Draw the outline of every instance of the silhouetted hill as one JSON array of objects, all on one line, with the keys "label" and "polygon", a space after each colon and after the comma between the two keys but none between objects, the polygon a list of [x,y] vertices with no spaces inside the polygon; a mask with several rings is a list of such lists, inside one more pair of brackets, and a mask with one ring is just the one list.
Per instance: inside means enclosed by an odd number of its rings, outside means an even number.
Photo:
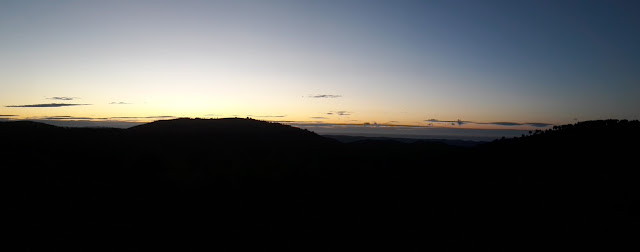
[{"label": "silhouetted hill", "polygon": [[518,138],[499,140],[471,148],[426,141],[413,142],[368,140],[342,143],[291,126],[248,119],[180,119],[154,122],[127,129],[85,128],[63,128],[32,122],[0,122],[0,158],[8,194],[7,203],[13,237],[25,250],[106,251],[127,249],[133,251],[158,249],[177,250],[366,250],[481,250],[602,249],[637,247],[640,193],[636,160],[640,128],[638,121],[610,120],[584,122],[556,127]]},{"label": "silhouetted hill", "polygon": [[29,121],[7,121],[5,122],[1,122],[0,125],[0,130],[2,130],[2,133],[8,133],[7,131],[15,130],[24,131],[42,130],[47,129],[57,129],[58,127],[42,123],[40,123]]},{"label": "silhouetted hill", "polygon": [[[563,244],[569,249],[571,243],[586,247],[611,249],[628,244],[630,237],[640,234],[631,227],[640,224],[640,186],[637,182],[640,172],[636,166],[638,149],[637,144],[640,140],[640,122],[623,120],[599,120],[559,126],[543,131],[537,131],[523,137],[498,140],[480,147],[469,157],[475,163],[484,164],[481,169],[471,172],[475,176],[483,179],[484,186],[478,188],[475,193],[487,195],[483,200],[492,204],[491,210],[510,209],[508,213],[500,212],[501,217],[513,219],[512,223],[505,223],[504,228],[529,228],[524,234],[534,236],[550,244]],[[509,236],[512,240],[524,242],[521,237],[516,238]],[[485,212],[486,216],[499,217],[489,212]]]},{"label": "silhouetted hill", "polygon": [[[526,148],[532,148],[541,145],[551,145],[560,144],[564,146],[571,146],[575,148],[598,148],[597,144],[605,144],[622,143],[640,139],[640,122],[636,120],[635,121],[621,120],[599,120],[595,121],[588,121],[559,126],[555,126],[551,129],[534,131],[527,135],[519,138],[503,139],[495,141],[489,145],[494,146],[517,145]],[[609,147],[623,147],[618,145]]]},{"label": "silhouetted hill", "polygon": [[269,141],[284,142],[288,141],[299,142],[312,142],[325,141],[325,139],[310,131],[286,125],[251,119],[230,118],[220,119],[197,119],[182,118],[178,119],[157,121],[133,127],[127,130],[137,135],[166,138],[176,137],[181,138],[195,137],[202,139],[215,139],[239,141]]},{"label": "silhouetted hill", "polygon": [[488,158],[502,159],[506,162],[516,163],[526,159],[526,165],[540,169],[555,169],[556,165],[565,169],[583,169],[600,166],[613,170],[622,169],[627,169],[629,164],[637,154],[637,145],[640,141],[640,122],[623,120],[599,120],[559,126],[543,131],[534,131],[528,135],[516,138],[497,140],[479,147],[479,153]]},{"label": "silhouetted hill", "polygon": [[0,136],[6,143],[15,139],[19,139],[22,141],[28,141],[48,136],[53,136],[57,134],[60,134],[63,129],[61,128],[46,124],[28,121],[9,121],[5,122],[0,122]]}]

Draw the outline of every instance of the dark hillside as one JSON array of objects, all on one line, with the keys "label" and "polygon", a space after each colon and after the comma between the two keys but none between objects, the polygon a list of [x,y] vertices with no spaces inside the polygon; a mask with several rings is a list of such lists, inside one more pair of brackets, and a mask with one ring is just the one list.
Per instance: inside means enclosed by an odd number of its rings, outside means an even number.
[{"label": "dark hillside", "polygon": [[505,222],[502,228],[515,230],[524,229],[522,233],[512,233],[507,236],[514,241],[531,241],[529,237],[533,237],[549,244],[564,244],[570,249],[569,243],[590,247],[611,248],[628,244],[632,237],[640,235],[634,227],[640,225],[640,172],[637,159],[639,151],[637,144],[640,140],[640,122],[623,120],[603,120],[582,122],[571,125],[557,126],[550,130],[531,132],[530,135],[518,138],[498,140],[480,147],[473,157],[474,162],[486,165],[471,173],[484,180],[475,193],[484,194],[484,201],[477,204],[489,206],[484,214],[493,218],[510,218],[509,223]]},{"label": "dark hillside", "polygon": [[317,251],[382,249],[387,250],[486,250],[497,251],[594,248],[611,249],[635,246],[640,220],[637,156],[640,127],[638,121],[592,121],[558,127],[519,138],[499,140],[472,148],[427,141],[409,143],[389,140],[367,140],[342,143],[291,126],[248,119],[178,119],[151,123],[124,130],[117,129],[65,128],[30,122],[0,122],[1,152],[4,184],[8,186],[8,207],[13,239],[28,251],[197,250],[276,250]]}]

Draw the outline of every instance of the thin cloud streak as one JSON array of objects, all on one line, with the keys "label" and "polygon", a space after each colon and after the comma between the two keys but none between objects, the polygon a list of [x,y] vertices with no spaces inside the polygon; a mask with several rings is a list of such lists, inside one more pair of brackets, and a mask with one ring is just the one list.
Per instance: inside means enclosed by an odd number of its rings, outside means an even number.
[{"label": "thin cloud streak", "polygon": [[117,105],[128,105],[133,103],[121,102],[111,102],[108,104]]},{"label": "thin cloud streak", "polygon": [[44,120],[106,120],[110,118],[101,118],[85,117],[81,117],[63,116],[55,116],[51,117],[47,117],[39,118],[37,119]]},{"label": "thin cloud streak", "polygon": [[307,97],[312,98],[340,98],[343,96],[341,95],[336,95],[326,94],[322,94],[320,95],[311,95]]},{"label": "thin cloud streak", "polygon": [[325,114],[329,115],[333,115],[336,114],[340,116],[347,116],[352,114],[352,112],[346,111],[331,111]]},{"label": "thin cloud streak", "polygon": [[465,123],[473,123],[475,122],[465,121],[458,120],[454,121],[449,121],[434,119],[427,119],[429,120],[425,120],[425,121],[433,123],[451,123],[451,125],[459,124],[458,125],[460,126]]},{"label": "thin cloud streak", "polygon": [[488,125],[509,126],[525,126],[542,127],[546,127],[551,126],[554,124],[542,123],[528,123],[506,122],[485,122],[463,121],[459,120],[455,121],[451,121],[434,119],[427,119],[426,122],[435,123],[450,123],[454,126],[456,122],[459,125],[466,124],[464,123],[469,123],[481,125]]},{"label": "thin cloud streak", "polygon": [[81,99],[78,97],[68,97],[64,96],[66,97],[53,97],[47,98],[45,99],[57,100],[61,100],[68,101],[77,99]]},{"label": "thin cloud streak", "polygon": [[78,104],[58,103],[50,103],[48,104],[39,104],[19,105],[14,105],[4,106],[7,107],[12,107],[31,108],[48,108],[59,107],[76,106],[93,105],[91,104]]},{"label": "thin cloud streak", "polygon": [[174,118],[178,118],[174,116],[148,116],[146,117],[110,117],[107,119],[163,119]]},{"label": "thin cloud streak", "polygon": [[251,117],[268,118],[282,118],[287,116],[285,115],[247,115],[247,117]]}]

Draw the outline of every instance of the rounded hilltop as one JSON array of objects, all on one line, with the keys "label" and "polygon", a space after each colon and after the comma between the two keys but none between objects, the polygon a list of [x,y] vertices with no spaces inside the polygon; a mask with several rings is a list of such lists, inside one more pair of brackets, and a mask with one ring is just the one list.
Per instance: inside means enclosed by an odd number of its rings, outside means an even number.
[{"label": "rounded hilltop", "polygon": [[307,130],[279,123],[270,122],[247,118],[199,119],[201,118],[179,118],[170,120],[161,120],[129,128],[127,131],[138,136],[143,136],[163,138],[172,138],[189,139],[234,141],[249,142],[262,142],[266,141],[273,142],[323,142],[327,139]]}]

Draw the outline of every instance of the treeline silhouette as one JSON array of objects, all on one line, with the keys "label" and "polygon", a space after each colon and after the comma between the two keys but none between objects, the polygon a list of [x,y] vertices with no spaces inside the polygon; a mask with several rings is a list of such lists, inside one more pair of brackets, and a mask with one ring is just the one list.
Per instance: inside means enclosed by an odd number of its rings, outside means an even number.
[{"label": "treeline silhouette", "polygon": [[519,138],[503,139],[473,147],[464,147],[429,141],[404,142],[389,140],[363,140],[345,143],[294,127],[250,119],[183,119],[152,122],[127,129],[93,128],[64,128],[26,121],[0,122],[1,158],[7,192],[6,208],[10,238],[24,251],[75,251],[218,250],[222,251],[259,250],[332,251],[381,249],[398,251],[451,250],[496,251],[598,248],[609,249],[638,247],[640,216],[637,162],[640,122],[623,120],[587,121],[534,132]]}]

